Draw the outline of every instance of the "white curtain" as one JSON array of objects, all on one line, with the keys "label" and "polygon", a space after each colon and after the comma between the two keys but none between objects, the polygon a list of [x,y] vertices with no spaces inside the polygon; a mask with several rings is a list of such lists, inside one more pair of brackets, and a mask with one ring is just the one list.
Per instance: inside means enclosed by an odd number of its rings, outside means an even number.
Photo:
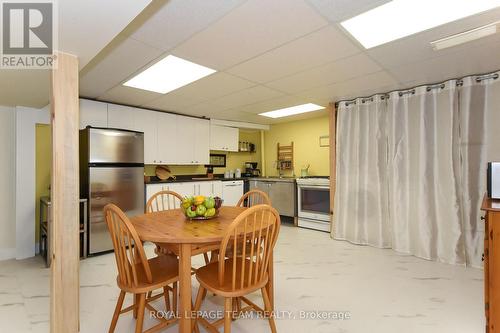
[{"label": "white curtain", "polygon": [[460,150],[462,165],[461,175],[462,183],[463,230],[465,238],[466,260],[468,265],[476,267],[482,266],[481,258],[483,252],[484,222],[479,218],[485,214],[480,211],[481,204],[486,188],[486,164],[490,161],[500,161],[500,84],[499,73],[493,73],[490,79],[476,81],[475,77],[464,78],[459,98],[461,143]]},{"label": "white curtain", "polygon": [[374,96],[371,100],[359,99],[350,103],[340,102],[340,111],[338,115],[338,128],[342,130],[337,131],[337,163],[336,168],[337,178],[335,200],[335,231],[334,235],[335,239],[347,240],[359,244],[370,245],[378,247],[390,247],[391,238],[388,225],[387,186],[386,174],[387,164],[387,142],[385,130],[386,112],[386,104],[384,96]]},{"label": "white curtain", "polygon": [[461,226],[461,214],[459,202],[459,121],[456,82],[451,80],[442,86],[433,87],[428,91],[426,87],[421,87],[403,93],[395,92],[391,93],[388,103],[388,145],[389,149],[388,160],[390,215],[393,248],[397,251],[448,263],[464,263],[464,250]]},{"label": "white curtain", "polygon": [[358,99],[354,102],[340,102],[338,109],[337,138],[337,165],[334,226],[332,234],[334,238],[379,247],[391,247],[397,251],[442,262],[480,267],[483,248],[484,224],[480,219],[480,205],[486,189],[486,162],[491,161],[500,161],[500,80],[497,73],[493,73],[490,79],[477,80],[475,76],[411,90],[391,93],[388,99],[382,99],[383,95],[375,96],[372,101]]}]

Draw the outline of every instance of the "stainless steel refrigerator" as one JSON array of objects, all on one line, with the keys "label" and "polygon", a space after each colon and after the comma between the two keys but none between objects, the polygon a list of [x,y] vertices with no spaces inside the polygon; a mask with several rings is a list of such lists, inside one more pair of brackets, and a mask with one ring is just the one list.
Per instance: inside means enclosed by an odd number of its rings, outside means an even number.
[{"label": "stainless steel refrigerator", "polygon": [[115,204],[129,216],[138,215],[144,213],[144,133],[115,129],[88,127],[80,132],[80,170],[81,196],[88,199],[89,233],[88,242],[89,255],[114,250],[109,234],[103,213],[104,206],[110,203]]}]

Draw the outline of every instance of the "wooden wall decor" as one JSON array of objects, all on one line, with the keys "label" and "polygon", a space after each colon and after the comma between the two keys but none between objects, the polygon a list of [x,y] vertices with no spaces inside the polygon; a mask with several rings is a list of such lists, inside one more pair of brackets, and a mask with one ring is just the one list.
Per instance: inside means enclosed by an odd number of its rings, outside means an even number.
[{"label": "wooden wall decor", "polygon": [[78,59],[71,54],[57,53],[58,67],[52,70],[51,77],[51,116],[53,152],[52,157],[52,168],[51,191],[53,225],[51,241],[52,257],[51,265],[50,312],[50,333],[73,333],[79,331],[79,189],[79,102],[78,79]]}]

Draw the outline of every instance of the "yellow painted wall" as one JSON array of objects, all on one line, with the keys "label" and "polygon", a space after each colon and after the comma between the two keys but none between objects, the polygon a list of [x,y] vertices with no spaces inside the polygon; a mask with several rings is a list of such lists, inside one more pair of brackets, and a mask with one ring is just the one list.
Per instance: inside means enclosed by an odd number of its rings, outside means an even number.
[{"label": "yellow painted wall", "polygon": [[[265,131],[265,154],[266,176],[275,176],[279,174],[276,168],[277,152],[277,143],[284,145],[289,145],[293,140],[294,146],[294,168],[295,176],[300,176],[301,169],[310,163],[309,175],[325,176],[329,176],[329,147],[319,147],[319,137],[329,135],[329,119],[327,115],[320,117],[272,125],[269,131]],[[292,170],[283,172],[287,176],[293,176]]]},{"label": "yellow painted wall", "polygon": [[39,219],[39,206],[40,197],[49,195],[51,190],[49,190],[51,179],[51,159],[52,155],[51,136],[51,129],[50,125],[42,124],[36,124],[36,191],[36,209],[35,213],[36,217],[35,224],[36,239],[38,242],[39,236],[39,227],[38,223]]},{"label": "yellow painted wall", "polygon": [[[244,162],[258,162],[260,168],[261,162],[261,157],[260,150],[261,152],[260,131],[254,131],[240,130],[239,135],[239,141],[250,142],[256,145],[256,152],[251,153],[249,152],[226,152],[212,151],[212,153],[226,154],[226,168],[214,168],[214,173],[218,174],[222,174],[227,170],[234,170],[238,168],[244,173]],[[206,173],[206,169],[203,165],[191,166],[185,166],[173,165],[169,167],[174,175],[192,175],[197,174],[201,175]],[[155,165],[145,165],[145,175],[150,176],[155,176]]]}]

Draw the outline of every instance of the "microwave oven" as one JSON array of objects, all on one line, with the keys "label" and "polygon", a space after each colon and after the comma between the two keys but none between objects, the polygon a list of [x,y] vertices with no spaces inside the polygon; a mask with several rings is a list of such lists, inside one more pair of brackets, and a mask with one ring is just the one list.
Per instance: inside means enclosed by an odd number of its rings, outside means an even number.
[{"label": "microwave oven", "polygon": [[487,175],[487,185],[488,197],[494,199],[500,199],[500,162],[489,162],[488,164]]}]

